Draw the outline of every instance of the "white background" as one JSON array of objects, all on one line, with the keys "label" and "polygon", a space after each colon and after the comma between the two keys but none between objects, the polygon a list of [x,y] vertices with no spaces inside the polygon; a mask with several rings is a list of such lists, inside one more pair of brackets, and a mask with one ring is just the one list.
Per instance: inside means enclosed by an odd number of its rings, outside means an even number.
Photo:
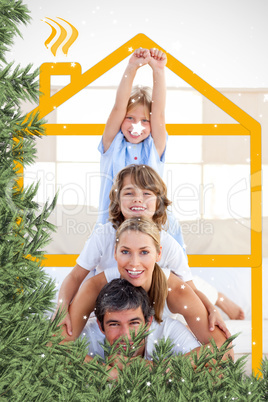
[{"label": "white background", "polygon": [[[140,32],[145,34],[206,81],[215,87],[240,87],[247,88],[268,87],[268,54],[267,50],[268,28],[267,20],[268,12],[268,0],[168,0],[164,1],[154,0],[140,0],[136,1],[112,0],[28,0],[24,2],[30,10],[32,19],[31,24],[22,29],[23,39],[17,39],[12,51],[8,58],[24,65],[30,62],[39,67],[43,62],[54,61],[75,61],[80,63],[84,72]],[[64,56],[55,58],[44,45],[45,40],[50,36],[51,29],[46,23],[41,21],[45,16],[53,19],[60,17],[68,21],[78,29],[80,35],[68,52],[68,57]],[[118,84],[117,76],[115,82],[110,84]]]}]

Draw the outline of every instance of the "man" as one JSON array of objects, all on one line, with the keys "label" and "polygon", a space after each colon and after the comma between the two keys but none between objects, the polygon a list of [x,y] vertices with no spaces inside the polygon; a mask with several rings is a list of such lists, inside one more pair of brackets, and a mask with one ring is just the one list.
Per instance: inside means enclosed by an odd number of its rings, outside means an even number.
[{"label": "man", "polygon": [[134,330],[136,334],[138,329],[146,324],[149,331],[152,331],[145,339],[135,352],[135,356],[141,356],[148,360],[152,359],[155,344],[162,338],[169,338],[173,344],[172,351],[173,354],[186,353],[200,346],[200,344],[188,329],[180,322],[171,318],[167,318],[160,325],[153,320],[153,311],[146,291],[140,287],[135,287],[130,283],[123,279],[115,279],[104,286],[97,299],[95,313],[97,320],[93,318],[89,320],[83,332],[82,336],[87,338],[90,342],[89,349],[89,355],[86,360],[91,360],[90,356],[98,355],[104,358],[104,351],[100,344],[103,344],[105,339],[113,346],[117,341],[121,348],[126,349],[127,346],[122,337],[128,337],[131,346],[132,342],[130,333]]}]

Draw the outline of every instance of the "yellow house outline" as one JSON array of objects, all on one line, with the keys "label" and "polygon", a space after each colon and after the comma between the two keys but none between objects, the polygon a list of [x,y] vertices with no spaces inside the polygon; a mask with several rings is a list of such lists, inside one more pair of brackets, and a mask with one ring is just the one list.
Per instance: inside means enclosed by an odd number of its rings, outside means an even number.
[{"label": "yellow house outline", "polygon": [[[40,68],[40,89],[41,93],[39,106],[31,112],[39,112],[40,118],[44,117],[87,86],[124,59],[129,56],[130,50],[140,47],[149,48],[156,47],[162,49],[168,56],[167,67],[235,120],[240,124],[166,124],[167,132],[171,135],[250,135],[251,203],[251,253],[247,255],[188,255],[189,265],[193,267],[251,267],[252,307],[252,368],[257,374],[262,356],[262,228],[261,205],[261,125],[244,111],[215,89],[145,35],[138,34],[84,73],[82,75],[80,63],[43,63]],[[73,135],[73,131],[78,135],[102,135],[104,128],[104,124],[45,124],[46,135]],[[77,255],[61,255],[46,255],[45,266],[50,267],[74,267]],[[50,95],[50,79],[51,75],[70,75],[71,82],[54,95]]]}]

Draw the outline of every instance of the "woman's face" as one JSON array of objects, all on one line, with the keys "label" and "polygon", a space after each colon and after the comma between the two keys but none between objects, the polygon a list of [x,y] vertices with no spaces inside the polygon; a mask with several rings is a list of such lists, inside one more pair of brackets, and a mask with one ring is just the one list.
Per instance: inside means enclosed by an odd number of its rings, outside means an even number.
[{"label": "woman's face", "polygon": [[155,213],[156,209],[156,205],[157,197],[152,191],[145,189],[140,188],[132,182],[130,174],[124,178],[122,188],[120,192],[120,207],[123,217],[127,219],[135,217],[145,217],[151,219]]},{"label": "woman's face", "polygon": [[161,257],[161,251],[157,252],[153,239],[149,235],[136,231],[129,231],[125,230],[120,236],[115,253],[115,258],[117,262],[121,278],[125,279],[135,286],[141,286],[148,292],[151,286],[153,272],[155,263],[159,261]]}]

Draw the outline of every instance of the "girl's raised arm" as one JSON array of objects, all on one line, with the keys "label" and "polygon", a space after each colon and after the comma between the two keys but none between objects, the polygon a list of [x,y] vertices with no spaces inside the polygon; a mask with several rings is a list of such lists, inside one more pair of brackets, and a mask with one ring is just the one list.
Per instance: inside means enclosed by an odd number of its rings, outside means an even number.
[{"label": "girl's raised arm", "polygon": [[164,151],[166,144],[165,112],[166,94],[165,67],[167,60],[166,54],[160,50],[154,48],[150,49],[150,53],[151,57],[149,63],[153,71],[153,88],[152,97],[151,120],[150,118],[151,126],[151,134],[153,138],[155,146],[160,158]]},{"label": "girl's raised arm", "polygon": [[81,287],[74,298],[69,308],[69,313],[72,326],[72,334],[71,336],[67,334],[65,326],[63,326],[63,332],[62,334],[65,338],[63,342],[71,341],[78,338],[87,322],[88,319],[95,307],[95,303],[98,295],[103,286],[107,283],[107,281],[104,273],[103,272],[87,280]]},{"label": "girl's raised arm", "polygon": [[103,142],[104,152],[106,152],[110,146],[114,138],[118,132],[126,115],[128,102],[131,94],[132,85],[137,71],[140,67],[148,63],[150,58],[150,54],[149,50],[140,48],[135,50],[130,59],[119,85],[117,90],[115,103],[106,124],[102,139]]}]

